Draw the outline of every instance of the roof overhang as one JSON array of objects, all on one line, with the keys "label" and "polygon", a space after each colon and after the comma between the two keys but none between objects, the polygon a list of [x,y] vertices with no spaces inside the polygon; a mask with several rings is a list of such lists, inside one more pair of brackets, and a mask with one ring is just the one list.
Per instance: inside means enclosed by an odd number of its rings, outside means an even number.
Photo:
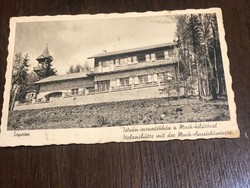
[{"label": "roof overhang", "polygon": [[43,79],[36,82],[34,83],[37,84],[41,84],[45,83],[58,82],[67,80],[80,79],[86,79],[88,78],[87,74],[83,73],[85,74],[81,73],[73,73],[71,74],[60,75],[52,76],[48,77]]}]

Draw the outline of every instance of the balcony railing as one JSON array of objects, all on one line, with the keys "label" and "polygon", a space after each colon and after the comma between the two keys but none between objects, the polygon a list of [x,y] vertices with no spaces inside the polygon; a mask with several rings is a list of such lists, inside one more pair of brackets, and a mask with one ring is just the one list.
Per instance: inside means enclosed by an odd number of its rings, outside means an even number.
[{"label": "balcony railing", "polygon": [[125,85],[127,86],[122,86],[112,87],[112,91],[111,89],[112,92],[119,91],[132,90],[132,85]]},{"label": "balcony railing", "polygon": [[104,73],[114,71],[128,70],[132,69],[143,68],[147,66],[148,67],[153,66],[151,67],[158,65],[162,65],[175,63],[179,61],[178,57],[172,56],[168,56],[170,57],[156,59],[154,60],[145,60],[139,61],[136,63],[133,62],[121,65],[119,63],[118,67],[117,65],[114,65],[111,69],[111,66],[107,67],[100,66],[96,67],[95,66],[91,72],[92,74],[99,73]]},{"label": "balcony railing", "polygon": [[134,87],[134,89],[136,89],[150,87],[158,86],[159,85],[158,82],[147,82],[145,83],[135,84]]},{"label": "balcony railing", "polygon": [[64,96],[64,98],[71,97],[80,96],[84,96],[85,94],[85,92],[83,91],[81,91],[79,92],[75,94],[74,94],[70,92],[66,92]]},{"label": "balcony railing", "polygon": [[109,90],[101,90],[103,91],[99,90],[92,89],[91,91],[90,89],[87,95],[91,95],[105,93],[109,93]]}]

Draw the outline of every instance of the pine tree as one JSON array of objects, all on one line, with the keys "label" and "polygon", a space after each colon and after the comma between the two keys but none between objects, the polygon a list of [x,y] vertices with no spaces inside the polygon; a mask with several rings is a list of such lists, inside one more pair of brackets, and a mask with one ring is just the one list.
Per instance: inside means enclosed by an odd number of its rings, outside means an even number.
[{"label": "pine tree", "polygon": [[12,87],[11,86],[10,105],[10,110],[12,110],[14,106],[15,101],[23,101],[25,98],[25,94],[27,89],[28,89],[27,85],[28,79],[28,73],[29,61],[28,54],[26,54],[23,58],[21,53],[16,53],[13,60],[12,83],[11,81]]},{"label": "pine tree", "polygon": [[74,68],[74,64],[73,66],[72,64],[67,72],[67,74],[77,73],[82,72],[80,71],[84,68],[80,65],[78,63]]}]

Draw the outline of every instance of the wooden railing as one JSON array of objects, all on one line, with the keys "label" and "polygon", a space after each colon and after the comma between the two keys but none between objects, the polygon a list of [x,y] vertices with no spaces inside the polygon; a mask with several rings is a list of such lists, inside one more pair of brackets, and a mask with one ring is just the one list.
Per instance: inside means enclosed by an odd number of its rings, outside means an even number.
[{"label": "wooden railing", "polygon": [[132,90],[132,85],[125,85],[127,86],[122,86],[112,87],[112,91],[111,89],[112,92],[118,91],[131,90]]},{"label": "wooden railing", "polygon": [[136,89],[150,87],[158,86],[159,85],[158,82],[148,82],[146,83],[136,84],[134,85],[134,89]]},{"label": "wooden railing", "polygon": [[109,93],[109,90],[105,90],[101,91],[100,90],[96,90],[92,89],[94,90],[89,90],[87,95],[91,95],[105,93]]}]

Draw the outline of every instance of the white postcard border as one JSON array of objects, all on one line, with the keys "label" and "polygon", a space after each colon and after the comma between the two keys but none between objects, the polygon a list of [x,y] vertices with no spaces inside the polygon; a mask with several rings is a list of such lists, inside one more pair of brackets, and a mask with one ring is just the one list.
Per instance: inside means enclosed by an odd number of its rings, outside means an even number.
[{"label": "white postcard border", "polygon": [[[126,13],[120,14],[116,13],[108,14],[86,15],[74,15],[52,16],[41,16],[21,17],[11,18],[10,23],[10,32],[8,52],[9,52],[7,62],[6,81],[4,93],[4,99],[2,112],[0,146],[16,146],[20,145],[31,146],[35,146],[57,144],[91,144],[95,143],[118,142],[151,141],[160,141],[177,139],[180,140],[187,139],[194,140],[192,139],[227,138],[238,138],[240,134],[237,124],[236,115],[236,106],[234,100],[234,94],[232,90],[232,80],[229,68],[230,66],[227,54],[227,47],[225,39],[225,33],[223,25],[221,8],[212,8],[208,9],[194,9],[170,11],[151,12],[141,13]],[[8,111],[11,85],[12,65],[13,52],[15,40],[15,31],[16,23],[22,22],[45,21],[88,19],[107,19],[112,18],[135,17],[168,15],[183,14],[188,14],[192,13],[217,13],[218,25],[222,55],[228,100],[231,121],[211,122],[177,123],[171,124],[141,125],[118,127],[86,128],[55,129],[33,130],[24,130],[8,131],[7,129]],[[170,133],[174,133],[178,135],[180,124],[188,126],[189,125],[195,126],[198,123],[211,125],[212,126],[216,124],[216,128],[200,129],[199,128],[182,130],[183,133],[187,133],[190,131],[211,131],[222,132],[229,131],[230,133],[223,135],[197,136],[181,136],[167,137],[166,135]],[[176,130],[156,131],[139,131],[135,132],[131,131],[125,132],[124,128],[138,129],[154,127],[156,126],[176,127]],[[124,139],[124,135],[132,135],[137,136],[143,134],[149,134],[158,135],[166,133],[164,138],[159,137],[149,138],[144,138]]]}]

